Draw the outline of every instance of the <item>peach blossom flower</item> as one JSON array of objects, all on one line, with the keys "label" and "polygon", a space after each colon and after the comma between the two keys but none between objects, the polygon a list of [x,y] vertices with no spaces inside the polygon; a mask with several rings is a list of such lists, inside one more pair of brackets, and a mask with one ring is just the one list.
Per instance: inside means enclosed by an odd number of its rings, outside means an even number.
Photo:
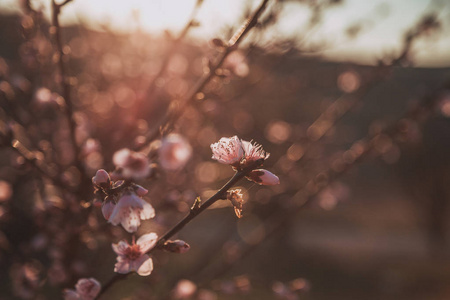
[{"label": "peach blossom flower", "polygon": [[263,149],[261,145],[258,144],[251,141],[250,142],[242,140],[242,146],[244,151],[245,157],[245,165],[247,165],[260,159],[262,159],[266,160],[270,155],[270,153],[268,153]]},{"label": "peach blossom flower", "polygon": [[64,291],[64,300],[92,300],[100,293],[101,286],[99,282],[93,278],[83,278],[79,280],[75,286],[75,290],[70,290],[68,289]]},{"label": "peach blossom flower", "polygon": [[144,200],[139,197],[134,193],[130,193],[126,192],[128,193],[124,193],[115,206],[113,211],[109,218],[108,222],[109,222],[115,225],[121,224],[125,230],[131,233],[137,231],[137,229],[140,225],[140,220],[146,220],[154,217],[155,213],[154,208],[148,203]]},{"label": "peach blossom flower", "polygon": [[170,134],[162,140],[161,148],[160,146],[159,151],[159,155],[160,163],[163,168],[167,170],[176,170],[182,168],[187,162],[191,156],[192,152],[192,148],[185,138],[177,134]]},{"label": "peach blossom flower", "polygon": [[232,136],[234,137],[228,138],[222,137],[219,141],[211,145],[211,149],[213,153],[212,159],[214,159],[221,163],[225,164],[234,165],[239,164],[244,156],[244,151],[241,140],[236,136]]},{"label": "peach blossom flower", "polygon": [[146,253],[156,245],[158,237],[155,233],[150,233],[142,235],[135,244],[134,239],[131,245],[125,241],[121,241],[117,244],[112,244],[112,248],[117,255],[117,262],[114,271],[122,274],[126,274],[133,271],[137,273],[142,276],[146,276],[150,275],[153,269],[153,264],[152,260]]},{"label": "peach blossom flower", "polygon": [[142,153],[138,152],[134,152],[130,150],[125,148],[118,151],[114,154],[113,158],[113,162],[115,166],[121,169],[121,174],[123,178],[128,179],[133,179],[137,180],[142,179],[148,176],[150,172],[149,161],[146,155]]},{"label": "peach blossom flower", "polygon": [[278,185],[280,182],[279,178],[274,174],[264,169],[256,169],[251,172],[247,177],[248,179],[253,181],[261,185]]}]

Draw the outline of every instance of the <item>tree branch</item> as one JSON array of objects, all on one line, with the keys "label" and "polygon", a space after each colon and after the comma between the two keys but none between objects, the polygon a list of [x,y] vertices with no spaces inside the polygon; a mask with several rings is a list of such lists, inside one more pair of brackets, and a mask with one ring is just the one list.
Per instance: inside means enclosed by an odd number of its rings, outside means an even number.
[{"label": "tree branch", "polygon": [[221,67],[228,55],[236,49],[242,40],[257,23],[259,18],[265,9],[269,0],[263,0],[263,1],[253,15],[248,18],[236,33],[232,36],[221,55],[216,59],[216,63],[211,66],[209,72],[203,75],[185,97],[181,100],[178,108],[173,112],[166,113],[162,119],[158,123],[159,125],[155,126],[155,129],[147,134],[145,142],[134,149],[137,150],[142,150],[147,144],[170,130],[178,119],[183,113],[185,108],[193,102],[197,94],[202,91],[205,86],[215,77],[217,70]]}]

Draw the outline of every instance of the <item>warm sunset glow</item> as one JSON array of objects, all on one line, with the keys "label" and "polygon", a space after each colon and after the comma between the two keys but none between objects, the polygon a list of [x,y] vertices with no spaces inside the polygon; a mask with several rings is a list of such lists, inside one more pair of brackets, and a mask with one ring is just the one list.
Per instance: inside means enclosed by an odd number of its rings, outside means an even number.
[{"label": "warm sunset glow", "polygon": [[[369,64],[373,64],[388,51],[399,48],[399,41],[407,28],[409,28],[424,14],[432,11],[430,2],[417,0],[403,0],[387,2],[381,0],[371,1],[347,0],[324,14],[321,27],[311,39],[316,42],[325,41],[331,45],[323,52],[325,57],[335,60],[344,61],[348,60]],[[83,23],[97,30],[107,27],[119,32],[127,32],[139,29],[153,33],[160,33],[166,30],[177,33],[188,20],[197,0],[154,0],[150,1],[136,0],[123,1],[119,0],[76,0],[66,6],[61,17],[63,24]],[[247,8],[256,6],[261,1],[227,0],[205,0],[197,16],[200,26],[190,32],[191,36],[207,39],[218,37],[227,38],[224,34],[227,29],[238,27]],[[302,2],[286,2],[281,17],[274,30],[266,32],[266,39],[301,36],[310,12]],[[437,41],[433,43],[433,47],[423,47],[416,53],[417,65],[434,66],[441,67],[450,64],[450,35],[443,32]],[[352,23],[365,21],[364,34],[354,39],[348,39],[343,33]],[[0,5],[0,10],[19,11],[16,0],[5,0]],[[450,7],[443,2],[439,10],[442,17],[450,14]],[[42,6],[48,9],[50,1],[39,0],[31,2],[37,7]]]}]

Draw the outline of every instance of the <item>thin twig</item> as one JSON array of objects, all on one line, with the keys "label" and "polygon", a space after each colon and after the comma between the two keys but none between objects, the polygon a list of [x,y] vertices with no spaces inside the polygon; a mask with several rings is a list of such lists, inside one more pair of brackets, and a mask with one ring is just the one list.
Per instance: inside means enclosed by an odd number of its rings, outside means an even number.
[{"label": "thin twig", "polygon": [[[163,245],[165,241],[166,241],[177,233],[182,229],[196,217],[217,201],[226,198],[226,192],[232,187],[240,180],[249,174],[253,170],[258,167],[263,163],[263,159],[261,159],[256,161],[246,168],[242,170],[235,173],[233,177],[212,196],[206,201],[200,205],[200,201],[196,200],[188,215],[187,215],[167,232],[162,236],[158,240],[155,247],[148,251],[149,254],[158,249]],[[102,289],[98,295],[97,298],[101,296],[107,290],[116,282],[120,280],[125,279],[130,273],[126,274],[115,274],[108,282],[103,285]]]},{"label": "thin twig", "polygon": [[367,160],[375,147],[377,138],[382,135],[386,135],[392,138],[402,130],[401,120],[406,119],[414,121],[425,121],[424,114],[432,111],[439,101],[442,92],[450,89],[450,84],[448,84],[441,89],[423,98],[421,102],[416,106],[410,109],[400,118],[396,121],[392,123],[379,133],[372,133],[354,143],[350,149],[358,143],[365,145],[363,152],[352,162],[347,164],[340,171],[335,171],[331,168],[321,172],[318,174],[326,174],[327,180],[324,184],[316,181],[316,176],[309,180],[305,186],[314,186],[314,188],[306,192],[304,188],[294,195],[294,199],[293,203],[297,206],[286,209],[275,211],[265,218],[264,224],[266,222],[266,235],[259,243],[246,246],[237,260],[230,262],[223,262],[221,266],[212,274],[206,276],[209,281],[222,275],[229,271],[236,263],[236,261],[243,259],[249,255],[260,246],[260,244],[284,229],[297,213],[312,203],[316,196],[334,181],[355,166]]},{"label": "thin twig", "polygon": [[19,155],[26,161],[37,171],[44,177],[48,179],[55,185],[67,191],[74,193],[76,191],[67,184],[57,177],[51,174],[52,173],[39,163],[40,161],[36,156],[36,154],[31,151],[17,139],[12,139],[9,146]]},{"label": "thin twig", "polygon": [[[160,68],[158,72],[154,77],[146,91],[146,98],[151,100],[154,95],[157,85],[158,80],[162,77],[167,70],[169,63],[179,48],[182,41],[186,36],[192,27],[194,27],[196,22],[195,20],[203,2],[203,0],[197,0],[195,5],[187,22],[175,40],[173,40],[168,51],[165,54]],[[123,129],[121,133],[121,138],[125,138],[131,134],[134,126],[130,125]]]},{"label": "thin twig", "polygon": [[181,42],[185,37],[189,31],[195,24],[195,19],[203,1],[204,0],[197,0],[197,1],[186,24],[178,36],[173,42],[163,61],[161,67],[149,87],[147,91],[147,98],[151,98],[152,95],[156,86],[157,79],[161,77],[165,72],[170,61],[172,57],[176,52]]},{"label": "thin twig", "polygon": [[170,131],[178,119],[183,113],[186,107],[194,101],[197,94],[201,92],[206,85],[215,77],[217,70],[221,67],[228,55],[236,49],[242,40],[252,28],[254,28],[257,23],[259,18],[264,11],[269,1],[270,0],[263,0],[263,1],[253,15],[249,17],[231,38],[220,56],[216,59],[216,63],[210,66],[209,72],[202,76],[184,98],[180,101],[179,106],[175,111],[165,114],[153,131],[149,132],[146,136],[146,141],[134,149],[136,150],[142,150],[147,144],[166,132]]},{"label": "thin twig", "polygon": [[80,148],[76,140],[76,121],[74,117],[74,112],[73,103],[71,99],[71,95],[70,84],[69,84],[64,63],[64,58],[65,56],[62,43],[61,31],[61,27],[59,22],[59,18],[60,12],[62,7],[71,2],[73,0],[66,0],[60,4],[57,4],[55,0],[52,0],[52,23],[54,31],[55,44],[57,49],[58,57],[57,63],[58,65],[60,76],[62,91],[62,95],[65,102],[65,109],[66,117],[69,123],[70,137],[74,153],[74,163],[77,168],[80,172],[83,180],[87,179],[86,178],[85,170],[84,166],[80,160]]}]

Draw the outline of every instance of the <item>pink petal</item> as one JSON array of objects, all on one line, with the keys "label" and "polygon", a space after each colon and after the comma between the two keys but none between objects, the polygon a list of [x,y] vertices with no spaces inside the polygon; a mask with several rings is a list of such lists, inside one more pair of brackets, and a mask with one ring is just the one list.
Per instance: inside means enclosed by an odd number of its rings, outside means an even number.
[{"label": "pink petal", "polygon": [[125,251],[129,248],[129,244],[128,243],[124,241],[121,241],[117,244],[112,244],[112,248],[117,255],[125,255]]},{"label": "pink petal", "polygon": [[214,159],[221,163],[226,164],[233,164],[241,161],[244,155],[244,149],[243,151],[241,140],[236,136],[232,136],[234,137],[228,138],[223,137],[218,142],[210,145],[213,154],[212,159]]},{"label": "pink petal", "polygon": [[120,256],[118,258],[117,256],[117,261],[115,265],[114,272],[122,274],[126,274],[134,270],[131,269],[131,261]]},{"label": "pink petal", "polygon": [[138,228],[140,225],[140,216],[139,211],[140,210],[129,207],[128,210],[129,211],[127,216],[122,217],[121,222],[121,224],[126,231],[130,233],[136,232]]},{"label": "pink petal", "polygon": [[147,255],[144,255],[134,261],[133,266],[136,272],[141,276],[146,276],[150,275],[153,269],[153,263],[151,258]]},{"label": "pink petal", "polygon": [[154,247],[156,243],[158,238],[157,234],[152,232],[152,233],[145,234],[140,237],[137,241],[136,244],[140,246],[140,249],[142,253],[146,253],[147,252]]},{"label": "pink petal", "polygon": [[136,187],[136,194],[141,197],[145,196],[148,192],[148,190],[139,185],[134,186]]},{"label": "pink petal", "polygon": [[106,201],[108,202],[104,202],[102,206],[102,213],[106,220],[109,220],[114,210],[116,205],[111,201]]},{"label": "pink petal", "polygon": [[110,180],[110,178],[107,172],[103,169],[99,169],[96,173],[96,174],[92,179],[92,181],[95,185],[100,186],[101,184],[105,184],[109,182]]},{"label": "pink petal", "polygon": [[133,194],[127,194],[123,196],[122,196],[119,200],[113,211],[113,212],[108,221],[114,225],[118,225],[118,224],[123,222],[123,220],[128,218],[130,214],[131,210],[130,208],[137,208],[135,207],[142,208],[143,203],[140,198]]},{"label": "pink petal", "polygon": [[155,216],[155,211],[153,207],[149,203],[144,200],[142,200],[142,206],[143,208],[140,213],[140,218],[143,220],[145,220],[156,217]]}]

